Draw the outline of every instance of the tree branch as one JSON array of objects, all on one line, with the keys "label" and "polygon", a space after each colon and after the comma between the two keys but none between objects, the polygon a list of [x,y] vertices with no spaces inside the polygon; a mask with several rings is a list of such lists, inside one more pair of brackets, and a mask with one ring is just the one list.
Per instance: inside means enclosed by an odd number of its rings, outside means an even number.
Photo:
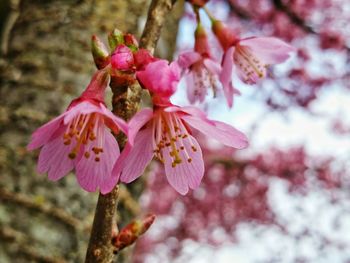
[{"label": "tree branch", "polygon": [[[119,194],[118,186],[113,189],[111,193],[104,195],[100,194],[97,205],[85,262],[88,263],[96,262],[103,263],[110,263],[113,259],[113,247],[111,243],[113,227],[116,227],[115,218],[117,201]],[[147,21],[140,42],[140,47],[145,48],[153,52],[160,35],[161,28],[167,16],[176,0],[152,0],[149,10]],[[116,115],[121,117],[126,120],[130,119],[138,110],[141,94],[141,90],[137,82],[127,86],[119,83],[117,79],[112,78],[110,84],[113,94],[113,111]],[[125,145],[125,136],[118,136],[117,139],[121,148]]]}]

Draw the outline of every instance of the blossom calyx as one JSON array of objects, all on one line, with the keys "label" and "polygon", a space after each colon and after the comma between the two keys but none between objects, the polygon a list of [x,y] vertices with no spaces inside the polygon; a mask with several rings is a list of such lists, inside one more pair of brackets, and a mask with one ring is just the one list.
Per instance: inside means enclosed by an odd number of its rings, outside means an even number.
[{"label": "blossom calyx", "polygon": [[115,247],[115,251],[117,252],[128,246],[132,244],[137,240],[139,236],[145,233],[150,227],[153,223],[155,219],[155,215],[153,214],[149,214],[142,219],[140,220],[135,220],[122,229],[120,231],[116,236],[112,237],[112,243]]},{"label": "blossom calyx", "polygon": [[194,6],[198,7],[202,7],[208,2],[210,1],[208,0],[185,0],[190,3]]},{"label": "blossom calyx", "polygon": [[232,29],[228,28],[226,24],[219,20],[214,20],[212,23],[212,30],[215,35],[217,38],[220,44],[224,50],[225,51],[236,43],[236,42],[240,39],[236,37],[236,35]]},{"label": "blossom calyx", "polygon": [[198,24],[198,25],[195,32],[195,45],[194,50],[201,55],[210,57],[210,48],[209,46],[207,34],[204,27],[200,24]]},{"label": "blossom calyx", "polygon": [[110,60],[109,52],[107,48],[103,42],[95,35],[93,35],[91,39],[91,50],[92,54],[95,64],[98,69],[102,69],[106,67],[109,64]]}]

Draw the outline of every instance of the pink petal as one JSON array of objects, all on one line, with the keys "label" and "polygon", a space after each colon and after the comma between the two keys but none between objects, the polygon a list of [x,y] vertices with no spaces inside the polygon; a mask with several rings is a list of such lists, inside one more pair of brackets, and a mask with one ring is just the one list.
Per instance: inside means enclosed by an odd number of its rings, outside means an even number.
[{"label": "pink petal", "polygon": [[85,147],[84,151],[91,153],[88,159],[84,155],[77,164],[76,167],[76,173],[78,182],[82,188],[89,192],[93,192],[100,188],[102,193],[107,193],[112,190],[116,183],[115,178],[112,178],[111,174],[113,166],[119,155],[119,148],[116,140],[109,131],[105,129],[103,149],[105,150],[99,154],[100,159],[99,163],[95,161],[95,156],[91,149],[97,145],[91,142]]},{"label": "pink petal", "polygon": [[[188,192],[189,188],[194,189],[199,186],[201,181],[204,174],[204,165],[201,148],[195,138],[189,135],[186,139],[183,140],[183,146],[186,148],[184,150],[180,150],[179,154],[182,162],[174,167],[172,167],[172,159],[170,156],[171,147],[165,147],[163,151],[163,155],[165,160],[165,171],[168,181],[173,188],[181,194],[184,195]],[[181,149],[180,148],[179,142],[177,142],[177,148]],[[188,157],[189,156],[192,160],[191,162],[188,162]],[[192,149],[193,145],[196,149],[195,153]],[[189,154],[187,155],[185,154],[185,150]]]},{"label": "pink petal", "polygon": [[143,86],[144,87],[162,97],[170,97],[176,90],[177,84],[179,80],[180,76],[180,70],[176,62],[168,66],[168,61],[164,60],[159,60],[154,62],[149,63],[143,71],[138,71],[136,75],[138,79]]},{"label": "pink petal", "polygon": [[126,147],[117,161],[113,170],[113,176],[117,177],[119,172],[122,170],[120,178],[122,182],[128,183],[133,181],[140,176],[141,176],[145,169],[152,159],[154,154],[153,151],[153,130],[151,126],[145,129],[138,132],[135,139],[133,148],[129,143]]},{"label": "pink petal", "polygon": [[[68,155],[72,150],[75,144],[68,145],[64,145],[62,136],[57,136],[56,138],[49,142],[44,145],[40,153],[39,157],[37,170],[39,173],[43,173],[48,172],[48,178],[53,181],[57,181],[67,174],[73,169],[75,161],[69,158]],[[63,129],[62,132],[63,135]]]},{"label": "pink petal", "polygon": [[232,84],[232,80],[233,60],[233,56],[235,48],[231,47],[226,51],[224,55],[223,62],[222,71],[219,78],[223,86],[224,93],[229,107],[232,107],[233,103],[233,96],[235,92]]},{"label": "pink petal", "polygon": [[107,127],[111,129],[115,134],[118,134],[119,130],[123,131],[124,134],[128,135],[129,129],[127,123],[122,119],[115,115],[108,109],[102,104],[100,104],[100,109],[99,114],[100,112],[103,116],[104,115]]},{"label": "pink petal", "polygon": [[132,145],[133,145],[135,136],[136,136],[139,131],[153,116],[153,112],[152,110],[148,108],[145,108],[135,114],[129,122],[129,131],[128,142]]},{"label": "pink petal", "polygon": [[205,121],[201,118],[196,117],[194,116],[187,115],[180,117],[192,127],[196,129],[204,134],[209,137],[215,139],[228,146],[240,149],[244,148],[248,146],[248,140],[244,134],[233,127],[222,122],[210,120]]},{"label": "pink petal", "polygon": [[165,112],[181,112],[198,117],[205,121],[210,122],[212,121],[208,119],[207,120],[207,116],[205,112],[204,112],[198,108],[193,106],[189,106],[181,107],[173,105],[174,106],[170,106],[164,109]]},{"label": "pink petal", "polygon": [[204,63],[205,66],[211,74],[215,75],[219,75],[220,74],[222,69],[220,64],[215,61],[212,59],[204,59],[203,63]]},{"label": "pink petal", "polygon": [[186,89],[187,97],[190,103],[193,104],[196,102],[197,98],[195,95],[195,90],[196,90],[194,78],[193,72],[189,72],[189,73],[185,75]]},{"label": "pink petal", "polygon": [[62,120],[66,114],[66,112],[65,112],[39,128],[32,134],[31,140],[27,147],[28,150],[33,150],[42,146],[49,141],[53,133],[58,129],[62,122]]},{"label": "pink petal", "polygon": [[295,51],[295,48],[277,38],[271,37],[256,37],[252,38],[244,39],[239,42],[239,45],[244,46],[248,46],[252,51],[257,58],[264,64],[275,64],[283,62],[289,58],[291,52]]},{"label": "pink petal", "polygon": [[178,59],[178,63],[179,65],[182,69],[186,69],[188,68],[195,63],[201,59],[202,59],[202,56],[198,53],[193,51],[189,51],[184,53],[183,53],[179,55]]}]

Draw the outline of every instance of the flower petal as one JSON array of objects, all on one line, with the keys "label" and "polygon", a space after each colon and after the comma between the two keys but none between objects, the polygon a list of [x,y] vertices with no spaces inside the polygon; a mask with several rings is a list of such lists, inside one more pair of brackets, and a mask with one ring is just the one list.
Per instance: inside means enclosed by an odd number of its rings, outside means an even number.
[{"label": "flower petal", "polygon": [[31,140],[27,147],[28,150],[33,150],[42,146],[49,141],[54,132],[57,130],[62,123],[62,121],[66,113],[66,112],[50,121],[39,128],[32,134]]},{"label": "flower petal", "polygon": [[56,138],[52,140],[45,144],[40,152],[37,169],[38,173],[43,173],[48,172],[48,178],[53,181],[57,181],[67,174],[73,169],[75,161],[67,157],[72,150],[74,146],[73,144],[69,145],[64,145],[63,141],[62,136],[56,136]]},{"label": "flower petal", "polygon": [[[194,189],[198,187],[201,181],[204,174],[204,165],[202,153],[201,149],[198,143],[190,134],[186,139],[182,140],[184,148],[184,150],[180,150],[179,155],[182,161],[182,162],[173,167],[172,163],[172,159],[170,154],[171,148],[166,146],[163,150],[165,171],[168,181],[173,188],[178,192],[183,195],[184,195],[188,192],[189,188]],[[177,145],[177,147],[179,150],[182,145]],[[188,160],[189,156],[191,159],[190,163]],[[197,150],[195,151],[191,148],[193,147]],[[180,142],[176,142],[177,144]]]},{"label": "flower petal", "polygon": [[194,116],[187,115],[180,117],[192,127],[196,129],[204,134],[209,137],[215,139],[228,146],[240,149],[244,148],[248,146],[248,140],[244,134],[233,127],[229,125],[222,122],[218,121],[209,120],[205,121],[201,118],[196,117]]},{"label": "flower petal", "polygon": [[129,130],[127,123],[122,119],[115,115],[108,109],[102,104],[100,104],[100,111],[99,111],[105,118],[106,125],[116,134],[118,134],[120,130],[124,132],[124,134],[128,135],[128,128]]},{"label": "flower petal", "polygon": [[235,49],[234,47],[230,47],[225,53],[223,58],[223,62],[222,69],[219,79],[223,86],[223,90],[229,107],[233,107],[233,96],[235,93],[232,83],[232,72],[234,64],[233,61],[233,56]]},{"label": "flower petal", "polygon": [[128,142],[132,145],[133,145],[135,137],[138,132],[153,116],[153,112],[152,110],[148,108],[145,108],[135,114],[129,122],[129,131]]},{"label": "flower petal", "polygon": [[220,74],[222,69],[220,64],[215,61],[212,59],[204,59],[203,63],[204,63],[205,66],[210,73],[214,75],[218,75]]},{"label": "flower petal", "polygon": [[154,155],[153,150],[153,130],[151,126],[145,129],[138,132],[135,139],[133,147],[128,143],[121,155],[118,159],[114,167],[113,172],[113,177],[118,177],[119,172],[122,171],[119,179],[123,182],[128,183],[133,181],[140,176],[141,176],[145,169],[152,159]]},{"label": "flower petal", "polygon": [[197,98],[195,95],[195,90],[196,90],[194,78],[193,72],[189,72],[189,73],[185,75],[186,89],[187,97],[190,103],[193,104],[196,102]]},{"label": "flower petal", "polygon": [[257,58],[260,59],[263,64],[273,64],[282,63],[290,57],[290,52],[295,51],[295,48],[277,38],[271,37],[256,37],[252,38],[243,39],[238,43],[242,46],[246,46],[250,47],[252,51]]},{"label": "flower petal", "polygon": [[[112,178],[111,173],[115,162],[119,155],[119,148],[117,142],[110,132],[106,128],[104,131],[104,141],[103,145],[104,151],[99,155],[100,161],[95,161],[95,156],[92,154],[87,158],[84,156],[79,160],[76,166],[76,173],[78,182],[82,188],[89,192],[93,192],[100,188],[102,193],[106,193],[112,190],[116,182],[115,178]],[[97,142],[94,143],[90,142],[84,150],[92,153],[92,148],[95,147]]]},{"label": "flower petal", "polygon": [[195,63],[201,59],[202,57],[199,53],[192,51],[187,51],[189,52],[185,52],[179,55],[178,60],[177,60],[179,65],[182,69],[186,69],[188,68]]}]

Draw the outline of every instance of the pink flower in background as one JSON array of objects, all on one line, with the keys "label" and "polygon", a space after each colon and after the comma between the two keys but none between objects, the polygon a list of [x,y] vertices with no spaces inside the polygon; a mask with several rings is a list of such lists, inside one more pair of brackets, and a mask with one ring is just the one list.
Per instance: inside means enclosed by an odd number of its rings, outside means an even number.
[{"label": "pink flower in background", "polygon": [[203,102],[205,98],[208,93],[208,88],[212,88],[214,96],[216,96],[217,84],[221,70],[221,65],[211,56],[208,42],[207,35],[203,27],[199,24],[197,29],[195,33],[195,47],[194,51],[185,52],[179,56],[178,61],[179,65],[184,71],[184,76],[186,81],[187,91],[187,96],[191,104],[195,103],[196,101]]},{"label": "pink flower in background", "polygon": [[208,136],[219,141],[225,145],[240,149],[245,148],[248,144],[246,136],[242,133],[231,126],[222,122],[210,120],[206,117],[205,113],[194,107],[180,107],[169,104],[168,106],[157,107],[153,113],[150,109],[145,109],[136,114],[129,124],[130,134],[128,144],[117,161],[113,171],[114,176],[118,176],[121,171],[120,180],[123,182],[128,183],[133,181],[141,175],[154,156],[164,164],[165,173],[169,182],[175,190],[184,195],[188,192],[189,188],[194,189],[198,187],[204,174],[204,166],[202,152],[197,140],[191,134],[191,127]]},{"label": "pink flower in background", "polygon": [[106,107],[104,103],[104,92],[109,80],[108,72],[100,69],[94,76],[84,93],[78,98],[73,101],[65,112],[38,129],[32,134],[32,138],[28,148],[30,150],[41,148],[37,169],[39,173],[44,173],[48,172],[48,179],[55,181],[60,179],[75,168],[77,179],[82,188],[91,192],[95,191],[99,188],[102,193],[107,193],[112,190],[116,183],[116,178],[111,176],[111,172],[114,164],[119,155],[119,148],[115,139],[109,130],[110,129],[117,134],[121,130],[127,134],[128,130],[126,123],[122,120],[112,114]]},{"label": "pink flower in background", "polygon": [[289,58],[290,52],[294,51],[294,48],[286,43],[274,37],[254,37],[242,39],[236,38],[230,30],[219,21],[215,21],[213,25],[213,30],[224,50],[224,55],[222,65],[222,71],[220,75],[220,80],[223,86],[226,98],[229,106],[232,107],[233,103],[233,95],[239,93],[233,86],[232,81],[232,72],[234,72],[241,80],[247,84],[256,84],[259,79],[266,77],[266,70],[269,65],[282,63]]}]

